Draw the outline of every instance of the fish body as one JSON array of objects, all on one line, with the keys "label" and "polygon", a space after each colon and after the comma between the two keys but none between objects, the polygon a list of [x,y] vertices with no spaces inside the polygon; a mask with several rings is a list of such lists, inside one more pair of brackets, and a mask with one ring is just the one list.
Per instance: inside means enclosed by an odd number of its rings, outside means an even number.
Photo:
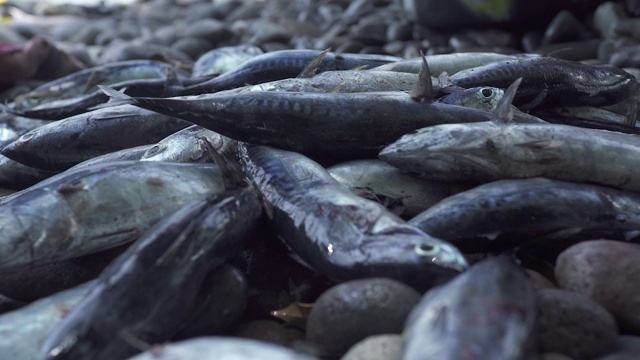
[{"label": "fish body", "polygon": [[517,245],[548,235],[570,230],[567,235],[573,236],[582,233],[582,238],[591,238],[599,236],[614,239],[627,240],[637,237],[637,232],[640,227],[640,196],[635,193],[597,185],[583,184],[538,178],[530,179],[502,180],[479,186],[452,196],[444,200],[411,219],[409,223],[432,235],[452,243],[465,252],[486,251],[486,249]]},{"label": "fish body", "polygon": [[189,122],[173,117],[159,114],[130,105],[119,105],[100,109],[77,115],[36,128],[26,133],[2,149],[2,154],[14,160],[30,166],[48,170],[59,171],[64,170],[83,161],[115,151],[136,146],[154,143],[173,133],[189,126]]},{"label": "fish body", "polygon": [[[308,64],[320,56],[324,52],[317,50],[280,50],[266,53],[255,57],[239,65],[235,68],[221,75],[203,83],[187,87],[182,91],[180,95],[193,95],[209,93],[236,88],[249,84],[253,85],[266,82],[299,76]],[[363,66],[374,67],[402,59],[396,57],[380,55],[358,54],[339,54],[327,52],[318,69],[319,72],[331,70],[348,70]]]},{"label": "fish body", "polygon": [[621,69],[606,65],[589,65],[577,62],[547,57],[523,57],[523,58],[504,60],[458,72],[450,77],[454,85],[466,88],[481,86],[491,86],[501,88],[506,88],[515,80],[521,76],[522,80],[514,101],[514,105],[525,108],[579,105],[591,105],[595,106],[615,104],[627,99],[635,94],[638,88],[638,83],[635,77]]},{"label": "fish body", "polygon": [[25,165],[9,158],[3,155],[0,155],[0,186],[12,189],[21,190],[33,185],[60,172],[57,171],[46,170]]},{"label": "fish body", "polygon": [[178,117],[239,141],[282,148],[306,154],[315,158],[350,159],[374,157],[381,148],[409,132],[427,126],[448,123],[487,121],[493,118],[493,114],[485,111],[441,103],[416,101],[406,92],[339,93],[262,92],[243,92],[221,96],[215,94],[168,98],[131,98],[105,87],[106,92],[121,101],[164,114]]},{"label": "fish body", "polygon": [[403,360],[432,359],[452,360],[467,359],[485,359],[510,360],[534,358],[536,352],[532,348],[532,336],[535,330],[535,299],[534,292],[525,271],[505,255],[486,259],[474,265],[451,281],[428,291],[408,317],[405,328],[405,340]]},{"label": "fish body", "polygon": [[266,210],[279,236],[300,260],[319,273],[330,278],[345,280],[364,277],[383,276],[423,284],[436,282],[443,277],[464,269],[468,265],[457,249],[412,227],[377,203],[358,196],[343,187],[317,163],[297,153],[261,146],[244,145],[240,149],[240,155],[245,173],[262,195]]},{"label": "fish body", "polygon": [[147,229],[164,216],[191,200],[225,190],[217,165],[211,164],[187,164],[129,161],[122,161],[97,165],[53,176],[29,188],[0,199],[0,269],[23,265],[38,264],[79,256],[109,248],[135,240]]},{"label": "fish body", "polygon": [[244,45],[220,47],[207,52],[199,57],[194,64],[192,72],[192,77],[220,75],[255,57],[264,53],[260,48],[254,45],[250,45],[244,44]]},{"label": "fish body", "polygon": [[[494,53],[478,52],[470,52],[468,53],[462,53],[442,54],[426,56],[431,72],[436,76],[444,72],[450,75],[456,74],[460,71],[488,64],[498,61],[511,59],[515,59],[517,56]],[[422,58],[414,58],[416,59],[403,60],[379,66],[374,69],[384,71],[389,71],[404,72],[418,74],[422,68]]]},{"label": "fish body", "polygon": [[165,342],[182,328],[197,304],[197,297],[208,272],[219,267],[242,250],[262,211],[257,195],[252,190],[244,189],[215,195],[189,202],[152,228],[104,271],[90,291],[52,332],[43,345],[38,359],[122,359],[139,352],[128,340],[132,338],[150,344]]},{"label": "fish body", "polygon": [[556,124],[524,124],[483,122],[471,124],[449,124],[425,128],[404,136],[396,142],[386,147],[380,154],[380,158],[401,169],[432,180],[485,182],[513,178],[545,177],[558,180],[593,183],[636,191],[640,190],[640,139],[635,135]]},{"label": "fish body", "polygon": [[215,150],[222,154],[233,155],[237,146],[237,141],[231,139],[212,131],[197,125],[193,125],[168,136],[149,148],[143,155],[140,160],[145,161],[191,162],[201,162],[209,159],[209,150],[202,141],[207,141]]},{"label": "fish body", "polygon": [[96,164],[112,162],[132,160],[140,160],[147,151],[155,145],[149,144],[116,151],[102,155],[94,157],[77,164],[67,170],[74,170],[80,168],[91,166]]}]

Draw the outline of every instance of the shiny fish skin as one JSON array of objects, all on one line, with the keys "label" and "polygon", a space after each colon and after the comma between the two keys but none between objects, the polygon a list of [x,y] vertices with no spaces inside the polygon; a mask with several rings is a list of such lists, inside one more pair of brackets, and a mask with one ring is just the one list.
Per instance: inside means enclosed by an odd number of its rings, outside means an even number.
[{"label": "shiny fish skin", "polygon": [[19,360],[32,360],[36,358],[38,351],[51,331],[64,317],[71,308],[87,293],[93,282],[89,282],[67,290],[66,290],[34,302],[19,309],[0,315],[0,353],[4,359]]},{"label": "shiny fish skin", "polygon": [[424,178],[445,181],[463,181],[486,182],[511,178],[547,177],[552,179],[600,184],[636,191],[640,190],[640,138],[627,134],[555,124],[521,124],[485,122],[470,124],[449,124],[425,128],[404,136],[396,142],[386,147],[380,154],[380,158],[404,171],[413,172]]},{"label": "shiny fish skin", "polygon": [[472,87],[474,88],[466,89],[461,91],[446,95],[438,99],[439,102],[456,105],[474,108],[487,111],[494,111],[496,108],[498,103],[504,94],[504,90],[502,89],[490,87]]},{"label": "shiny fish skin", "polygon": [[0,200],[0,269],[22,265],[37,264],[83,255],[119,245],[137,239],[141,233],[163,217],[187,202],[206,195],[223,191],[224,187],[218,168],[212,164],[187,164],[129,161],[124,161],[97,165],[56,175],[29,188]]},{"label": "shiny fish skin", "polygon": [[262,212],[262,208],[255,192],[249,189],[242,189],[211,196],[188,203],[153,227],[105,270],[90,291],[52,332],[43,345],[38,359],[103,360],[121,359],[139,352],[128,340],[124,330],[133,338],[148,344],[165,342],[182,328],[197,303],[197,296],[209,271],[219,267],[243,249]]},{"label": "shiny fish skin", "polygon": [[262,49],[254,45],[249,45],[245,44],[243,45],[219,47],[205,53],[198,58],[194,64],[192,72],[192,77],[219,75],[231,70],[244,62],[264,53]]},{"label": "shiny fish skin", "polygon": [[384,145],[391,143],[406,133],[422,127],[445,123],[487,121],[493,118],[493,114],[485,111],[438,103],[414,101],[409,94],[401,92],[345,93],[322,93],[244,92],[222,96],[208,95],[168,98],[131,98],[109,88],[103,88],[105,92],[119,101],[126,102],[154,111],[184,119],[239,141],[272,146],[313,156],[347,160],[361,158],[374,157]]},{"label": "shiny fish skin", "polygon": [[136,146],[154,143],[175,132],[190,126],[189,122],[173,117],[159,114],[130,105],[120,105],[100,109],[77,115],[36,128],[24,134],[13,142],[5,146],[0,152],[5,156],[30,166],[48,170],[61,171],[93,157]]},{"label": "shiny fish skin", "polygon": [[9,158],[3,155],[0,155],[0,187],[3,187],[17,190],[21,190],[33,185],[58,173],[57,171],[53,171],[36,168],[25,165]]},{"label": "shiny fish skin", "polygon": [[91,166],[97,164],[120,161],[133,160],[141,160],[142,156],[151,148],[155,145],[149,144],[147,145],[143,145],[131,148],[124,149],[98,156],[92,158],[84,161],[68,169],[70,171]]},{"label": "shiny fish skin", "polygon": [[130,358],[129,360],[193,360],[193,359],[204,360],[319,360],[317,358],[304,354],[296,352],[290,348],[265,342],[250,339],[230,337],[200,337],[153,348],[144,353]]},{"label": "shiny fish skin", "polygon": [[522,77],[522,82],[519,87],[513,104],[519,107],[524,105],[528,108],[536,106],[538,101],[540,107],[579,105],[591,105],[595,106],[612,104],[620,102],[634,95],[638,89],[638,83],[635,77],[621,69],[606,65],[589,65],[577,62],[546,57],[527,57],[523,58],[500,61],[459,72],[451,76],[454,85],[466,88],[481,86],[490,86],[502,88],[506,88],[516,79]]},{"label": "shiny fish skin", "polygon": [[427,359],[450,360],[470,359],[515,360],[535,358],[535,352],[531,342],[535,329],[535,302],[534,292],[525,271],[505,255],[486,259],[476,264],[449,282],[427,292],[409,316],[406,323],[403,360],[420,360]]},{"label": "shiny fish skin", "polygon": [[[567,237],[588,239],[601,236],[609,239],[628,240],[637,236],[640,228],[640,195],[603,186],[566,182],[541,178],[502,180],[483,185],[451,196],[418,215],[408,222],[428,233],[450,242],[465,252],[484,251],[491,248],[514,246],[530,240],[568,230]],[[496,238],[503,240],[498,244]]]},{"label": "shiny fish skin", "polygon": [[300,154],[263,146],[241,145],[240,150],[241,161],[246,175],[262,195],[266,211],[280,237],[296,256],[313,269],[329,278],[344,280],[365,277],[382,276],[424,285],[431,284],[467,267],[466,261],[455,248],[412,227],[388,211],[381,205],[353,194],[343,187],[318,164]]},{"label": "shiny fish skin", "polygon": [[372,160],[358,160],[341,163],[327,168],[328,173],[341,184],[356,194],[381,203],[392,212],[404,218],[410,218],[425,210],[450,195],[451,191],[447,183],[431,181],[414,177],[403,173],[398,169],[380,160],[370,159]]},{"label": "shiny fish skin", "polygon": [[[234,69],[208,81],[185,88],[179,95],[194,95],[214,92],[236,88],[248,84],[252,85],[265,82],[295,77],[299,75],[311,61],[315,60],[323,52],[318,50],[283,50],[265,53],[243,63]],[[393,56],[358,54],[339,54],[328,52],[324,58],[318,70],[321,72],[331,70],[348,70],[365,65],[371,68],[402,59]]]}]

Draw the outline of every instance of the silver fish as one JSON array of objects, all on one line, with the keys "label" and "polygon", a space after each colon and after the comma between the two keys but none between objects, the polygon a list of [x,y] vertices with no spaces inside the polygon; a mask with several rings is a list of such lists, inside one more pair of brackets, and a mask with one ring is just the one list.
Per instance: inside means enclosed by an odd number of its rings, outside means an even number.
[{"label": "silver fish", "polygon": [[197,125],[193,125],[168,136],[149,148],[143,155],[140,160],[145,161],[189,162],[201,162],[210,158],[209,150],[203,142],[206,141],[217,151],[221,154],[231,155],[235,152],[238,142],[207,129]]}]

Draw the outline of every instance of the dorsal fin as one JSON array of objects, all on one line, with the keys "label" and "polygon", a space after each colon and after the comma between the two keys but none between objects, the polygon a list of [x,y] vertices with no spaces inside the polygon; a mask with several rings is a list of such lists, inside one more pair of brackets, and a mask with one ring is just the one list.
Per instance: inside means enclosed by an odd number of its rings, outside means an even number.
[{"label": "dorsal fin", "polygon": [[331,48],[328,48],[324,50],[305,67],[297,77],[298,78],[312,78],[318,71],[322,62]]},{"label": "dorsal fin", "polygon": [[428,66],[427,62],[426,57],[422,51],[420,52],[422,59],[422,68],[418,76],[418,80],[414,88],[410,94],[414,100],[419,101],[426,99],[430,101],[434,98],[433,90],[433,86],[431,80],[431,73]]},{"label": "dorsal fin", "polygon": [[503,97],[499,101],[496,107],[494,114],[496,115],[496,119],[500,122],[508,123],[512,121],[513,117],[512,103],[516,93],[519,86],[522,81],[522,76],[513,82],[505,91]]}]

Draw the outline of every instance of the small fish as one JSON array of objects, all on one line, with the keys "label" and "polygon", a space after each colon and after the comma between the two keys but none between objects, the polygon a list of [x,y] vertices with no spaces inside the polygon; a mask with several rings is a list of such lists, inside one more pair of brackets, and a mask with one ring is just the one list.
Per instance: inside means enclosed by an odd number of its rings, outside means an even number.
[{"label": "small fish", "polygon": [[435,283],[443,278],[466,268],[467,264],[457,249],[412,227],[377,203],[360,197],[350,192],[329,175],[324,168],[310,159],[296,153],[263,146],[242,145],[240,149],[240,156],[245,173],[262,196],[266,212],[280,237],[300,261],[326,277],[343,280],[367,277],[383,276],[423,285]]},{"label": "small fish", "polygon": [[532,358],[535,354],[533,339],[535,331],[535,298],[533,289],[525,271],[507,256],[497,256],[480,261],[449,282],[428,291],[408,317],[405,328],[404,360],[433,359],[445,360],[476,359],[516,360]]},{"label": "small fish", "polygon": [[79,163],[68,169],[70,171],[98,164],[112,162],[132,160],[140,160],[146,152],[155,145],[150,144],[148,145],[143,145],[131,148],[124,149],[98,156],[92,158]]},{"label": "small fish", "polygon": [[243,45],[219,47],[203,54],[197,59],[193,66],[192,77],[213,76],[222,74],[235,68],[244,62],[264,53],[262,49],[254,45],[243,44]]}]

